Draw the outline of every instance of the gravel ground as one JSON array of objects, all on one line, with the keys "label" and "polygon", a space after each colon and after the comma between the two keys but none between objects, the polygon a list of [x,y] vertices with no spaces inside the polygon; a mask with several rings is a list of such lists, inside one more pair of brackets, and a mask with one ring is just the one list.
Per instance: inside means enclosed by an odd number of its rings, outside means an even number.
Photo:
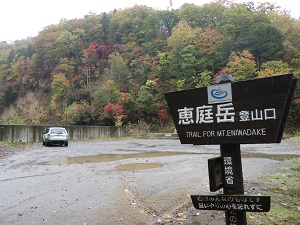
[{"label": "gravel ground", "polygon": [[[163,139],[122,139],[118,140],[105,140],[70,142],[68,147],[53,146],[44,148],[41,143],[26,145],[17,149],[0,146],[0,194],[1,198],[0,209],[0,224],[7,225],[39,225],[43,224],[102,225],[140,225],[169,224],[224,224],[224,212],[216,211],[204,211],[196,210],[191,204],[190,194],[209,194],[207,159],[219,156],[219,146],[203,146],[181,145],[179,140]],[[260,194],[259,181],[260,177],[296,157],[300,156],[299,146],[295,143],[287,140],[277,144],[241,145],[245,192],[249,194]]]}]

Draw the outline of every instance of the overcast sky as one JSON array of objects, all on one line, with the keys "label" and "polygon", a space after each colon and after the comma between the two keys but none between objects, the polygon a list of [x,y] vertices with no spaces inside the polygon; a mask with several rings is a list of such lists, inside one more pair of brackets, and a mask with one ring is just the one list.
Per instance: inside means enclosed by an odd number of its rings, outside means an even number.
[{"label": "overcast sky", "polygon": [[[170,5],[170,0],[91,0],[84,0],[80,1],[76,0],[53,0],[49,1],[37,0],[2,0],[0,6],[0,41],[7,41],[9,42],[35,36],[45,27],[52,24],[58,24],[61,18],[67,19],[82,18],[90,12],[94,12],[98,14],[105,12],[109,12],[115,9],[123,9],[127,7],[131,7],[135,5],[146,5],[155,9],[167,9]],[[265,2],[275,3],[283,8],[290,10],[292,17],[299,18],[300,14],[300,1],[296,0],[252,0],[254,3]],[[213,0],[172,0],[174,9],[178,8],[185,3],[193,3],[197,5],[201,5],[206,3],[213,2]],[[235,2],[247,2],[251,0],[235,0]]]}]

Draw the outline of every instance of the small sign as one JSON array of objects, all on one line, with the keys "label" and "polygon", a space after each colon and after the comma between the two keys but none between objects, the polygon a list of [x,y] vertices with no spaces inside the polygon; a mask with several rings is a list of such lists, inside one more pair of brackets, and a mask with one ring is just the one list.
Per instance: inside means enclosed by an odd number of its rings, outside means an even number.
[{"label": "small sign", "polygon": [[192,202],[195,208],[201,210],[209,210],[232,211],[236,211],[259,212],[266,212],[270,211],[270,202],[271,196],[263,196],[257,195],[259,196],[239,195],[191,195]]},{"label": "small sign", "polygon": [[280,143],[282,136],[284,127],[297,81],[292,74],[288,74],[258,79],[235,82],[227,84],[213,85],[208,87],[165,93],[165,95],[181,144],[193,144],[197,145],[234,143],[243,144],[268,143]]},{"label": "small sign", "polygon": [[225,84],[215,85],[207,87],[208,97],[208,104],[212,104],[226,102],[231,102],[232,100],[232,95],[231,84],[229,83],[227,84]]},{"label": "small sign", "polygon": [[217,191],[218,190],[223,187],[223,175],[222,177],[223,172],[222,168],[223,164],[222,162],[223,158],[221,157],[216,157],[214,158],[208,159],[209,180],[210,187],[210,191],[213,192]]}]

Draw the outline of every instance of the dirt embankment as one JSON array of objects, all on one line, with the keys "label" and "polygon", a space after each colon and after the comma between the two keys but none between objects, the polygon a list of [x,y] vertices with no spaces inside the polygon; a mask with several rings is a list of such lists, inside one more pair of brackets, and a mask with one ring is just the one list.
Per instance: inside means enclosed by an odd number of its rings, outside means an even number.
[{"label": "dirt embankment", "polygon": [[49,96],[48,96],[43,93],[37,93],[29,91],[24,95],[19,96],[10,106],[4,109],[3,112],[0,112],[0,120],[4,121],[12,117],[17,116],[23,116],[25,119],[29,114],[31,118],[38,114],[42,113],[47,106],[49,102],[49,100],[48,102]]}]

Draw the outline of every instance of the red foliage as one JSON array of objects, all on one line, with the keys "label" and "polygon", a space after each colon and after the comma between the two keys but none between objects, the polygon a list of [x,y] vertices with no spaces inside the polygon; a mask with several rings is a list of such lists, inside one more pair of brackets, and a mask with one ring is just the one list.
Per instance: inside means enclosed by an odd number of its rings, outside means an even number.
[{"label": "red foliage", "polygon": [[118,116],[124,116],[122,115],[124,111],[124,110],[122,105],[118,103],[116,104],[108,103],[104,108],[104,117],[106,118],[115,119],[117,115]]},{"label": "red foliage", "polygon": [[98,57],[101,59],[108,59],[108,57],[113,51],[113,47],[111,46],[104,45],[100,45],[97,52],[98,53]]},{"label": "red foliage", "polygon": [[105,113],[106,112],[109,112],[113,110],[113,104],[112,103],[108,103],[104,108]]},{"label": "red foliage", "polygon": [[142,56],[143,52],[143,48],[139,46],[137,46],[137,48],[136,46],[130,54],[130,59],[132,60],[137,58],[141,56]]},{"label": "red foliage", "polygon": [[89,48],[85,49],[85,51],[88,56],[88,57],[96,59],[108,59],[108,57],[113,51],[113,46],[107,42],[106,43],[101,45],[101,44],[95,42],[91,42],[93,43],[90,43]]},{"label": "red foliage", "polygon": [[168,115],[167,111],[162,103],[156,103],[155,105],[157,109],[156,111],[157,111],[158,116],[160,120],[164,120],[168,118]]},{"label": "red foliage", "polygon": [[124,114],[123,113],[124,111],[123,106],[121,106],[118,102],[115,106],[115,109],[118,115]]},{"label": "red foliage", "polygon": [[159,110],[158,111],[159,119],[164,120],[168,118],[168,114],[166,109],[161,109]]},{"label": "red foliage", "polygon": [[95,58],[99,58],[98,57],[97,51],[99,44],[95,42],[94,42],[90,43],[90,44],[88,49],[85,49],[85,51],[89,57]]}]

